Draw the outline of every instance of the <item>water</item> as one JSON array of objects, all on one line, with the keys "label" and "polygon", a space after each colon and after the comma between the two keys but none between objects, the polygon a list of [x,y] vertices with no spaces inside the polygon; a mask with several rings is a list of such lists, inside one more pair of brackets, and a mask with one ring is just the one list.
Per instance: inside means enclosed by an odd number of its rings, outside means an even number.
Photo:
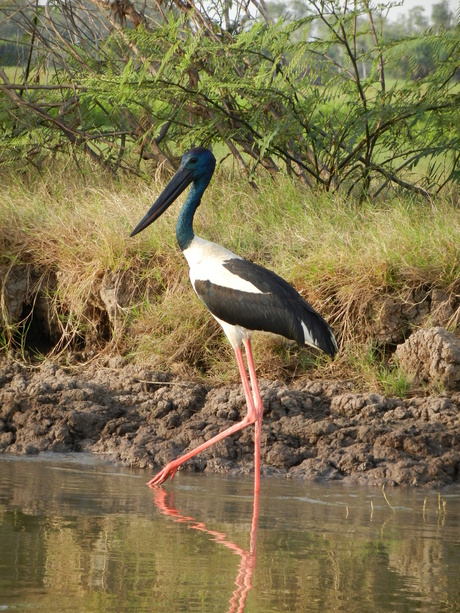
[{"label": "water", "polygon": [[254,504],[251,479],[178,473],[173,483],[153,491],[146,487],[147,473],[110,466],[85,455],[20,458],[0,456],[0,611],[90,612],[260,612],[417,612],[460,611],[460,490],[427,491],[348,487],[338,484],[318,485],[263,478],[260,499]]}]

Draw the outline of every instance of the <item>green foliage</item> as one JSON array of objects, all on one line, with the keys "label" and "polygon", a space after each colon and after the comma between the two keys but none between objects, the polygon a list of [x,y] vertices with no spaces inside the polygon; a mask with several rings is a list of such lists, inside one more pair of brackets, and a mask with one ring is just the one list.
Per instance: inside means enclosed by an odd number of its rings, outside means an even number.
[{"label": "green foliage", "polygon": [[[183,151],[197,143],[230,152],[248,180],[253,182],[262,171],[274,175],[283,170],[307,186],[362,195],[376,195],[392,186],[428,195],[459,179],[459,125],[453,121],[452,108],[460,102],[456,77],[459,62],[458,33],[454,30],[439,35],[429,32],[409,39],[380,39],[366,2],[351,10],[328,2],[300,12],[298,17],[280,18],[275,24],[264,12],[255,19],[230,24],[224,3],[215,3],[211,17],[198,4],[177,2],[177,10],[160,14],[151,6],[143,16],[127,1],[124,14],[89,12],[89,4],[76,0],[71,8],[66,4],[37,10],[19,8],[12,14],[28,41],[31,62],[22,67],[27,89],[12,85],[5,71],[1,71],[0,117],[2,164],[33,163],[40,167],[50,155],[64,154],[78,160],[82,153],[115,173],[118,169],[145,175],[162,165],[172,168]],[[386,79],[387,71],[409,64],[409,72],[390,85]]]}]

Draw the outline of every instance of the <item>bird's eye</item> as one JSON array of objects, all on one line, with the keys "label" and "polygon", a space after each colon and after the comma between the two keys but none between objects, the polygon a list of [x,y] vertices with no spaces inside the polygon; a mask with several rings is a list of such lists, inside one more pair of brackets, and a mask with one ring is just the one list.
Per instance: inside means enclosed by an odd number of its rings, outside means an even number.
[{"label": "bird's eye", "polygon": [[198,162],[198,158],[196,157],[192,157],[191,159],[190,157],[190,162],[194,164]]}]

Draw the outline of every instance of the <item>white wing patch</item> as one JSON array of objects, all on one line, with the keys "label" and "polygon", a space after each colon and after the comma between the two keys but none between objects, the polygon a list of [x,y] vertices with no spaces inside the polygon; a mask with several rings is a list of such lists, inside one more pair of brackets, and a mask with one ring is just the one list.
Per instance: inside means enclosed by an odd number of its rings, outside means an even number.
[{"label": "white wing patch", "polygon": [[217,244],[205,240],[195,236],[190,245],[183,253],[187,260],[190,270],[190,277],[193,287],[196,280],[206,281],[208,280],[213,284],[245,292],[254,293],[263,293],[250,282],[232,273],[224,267],[224,263],[231,259],[243,259],[232,252]]},{"label": "white wing patch", "polygon": [[303,321],[301,321],[301,324],[304,335],[305,343],[306,344],[316,347],[317,346],[317,342],[313,339],[311,334],[310,332]]}]

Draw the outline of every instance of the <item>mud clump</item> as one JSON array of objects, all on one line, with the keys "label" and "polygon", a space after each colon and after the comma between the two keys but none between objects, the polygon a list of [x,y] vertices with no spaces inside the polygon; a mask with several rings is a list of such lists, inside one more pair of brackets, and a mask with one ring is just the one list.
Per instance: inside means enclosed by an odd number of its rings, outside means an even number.
[{"label": "mud clump", "polygon": [[460,389],[460,340],[453,334],[441,327],[437,327],[427,330],[420,330],[411,335],[407,341],[396,348],[396,356],[400,365],[417,383],[426,384],[440,383],[445,389],[452,390]]},{"label": "mud clump", "polygon": [[[69,370],[48,362],[38,370],[10,361],[2,362],[0,372],[0,451],[19,454],[36,454],[42,452],[90,451],[122,464],[155,470],[243,418],[246,412],[245,400],[240,384],[216,388],[172,380],[171,375],[128,364],[120,359],[109,361],[104,365]],[[356,393],[348,383],[323,381],[297,382],[290,386],[280,382],[260,381],[260,387],[265,409],[262,433],[262,464],[264,473],[310,480],[339,480],[356,483],[431,486],[451,485],[460,481],[460,392],[453,390],[436,396],[399,399],[368,393]],[[247,429],[213,446],[187,463],[185,469],[236,474],[249,473],[253,470],[253,428]]]}]

